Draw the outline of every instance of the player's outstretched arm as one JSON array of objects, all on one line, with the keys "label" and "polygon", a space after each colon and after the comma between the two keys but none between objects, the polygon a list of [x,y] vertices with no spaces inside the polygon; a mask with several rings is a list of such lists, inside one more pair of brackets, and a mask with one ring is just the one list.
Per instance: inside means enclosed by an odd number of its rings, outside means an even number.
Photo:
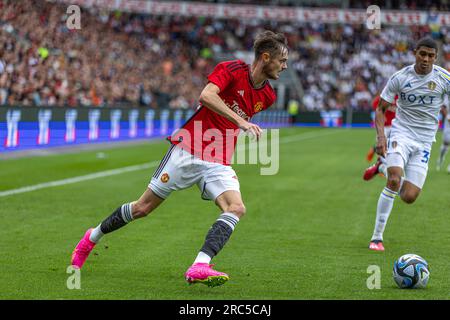
[{"label": "player's outstretched arm", "polygon": [[376,151],[378,155],[385,156],[385,155],[387,151],[387,141],[386,137],[384,133],[385,113],[391,104],[391,103],[388,102],[381,98],[380,99],[377,108],[375,112],[375,124],[377,135],[377,140]]},{"label": "player's outstretched arm", "polygon": [[258,140],[262,132],[261,128],[257,125],[249,122],[239,116],[229,108],[226,105],[218,94],[220,92],[220,88],[216,85],[210,82],[205,87],[202,91],[200,95],[199,101],[205,106],[215,112],[223,116],[229,120],[237,125],[238,127],[246,132],[249,131],[255,135]]}]

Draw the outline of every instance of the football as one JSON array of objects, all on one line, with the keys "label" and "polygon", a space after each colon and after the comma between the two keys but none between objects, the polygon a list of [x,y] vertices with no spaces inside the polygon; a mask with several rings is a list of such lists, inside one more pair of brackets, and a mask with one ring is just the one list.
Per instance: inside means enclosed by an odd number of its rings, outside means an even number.
[{"label": "football", "polygon": [[397,285],[401,288],[422,288],[426,287],[429,279],[430,273],[428,264],[425,259],[415,254],[405,254],[395,261],[393,269],[393,278]]}]

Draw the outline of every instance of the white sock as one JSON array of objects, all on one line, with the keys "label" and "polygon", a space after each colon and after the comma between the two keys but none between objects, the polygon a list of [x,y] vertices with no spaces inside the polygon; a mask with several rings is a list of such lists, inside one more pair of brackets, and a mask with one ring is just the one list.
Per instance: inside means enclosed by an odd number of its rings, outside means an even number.
[{"label": "white sock", "polygon": [[395,198],[398,193],[393,191],[386,187],[385,187],[381,193],[378,201],[376,219],[374,231],[371,240],[383,240],[383,234],[385,227],[393,206]]},{"label": "white sock", "polygon": [[93,229],[90,235],[89,240],[97,244],[104,235],[100,228],[101,224],[100,224],[95,228]]},{"label": "white sock", "polygon": [[194,262],[194,264],[197,263],[205,263],[209,264],[211,260],[211,257],[205,253],[201,251],[200,251],[197,256]]}]

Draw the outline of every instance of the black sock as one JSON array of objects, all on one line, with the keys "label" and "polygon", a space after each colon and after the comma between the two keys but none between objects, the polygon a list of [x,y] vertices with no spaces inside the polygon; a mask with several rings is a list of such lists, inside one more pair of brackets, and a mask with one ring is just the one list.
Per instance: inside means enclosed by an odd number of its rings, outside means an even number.
[{"label": "black sock", "polygon": [[106,234],[114,231],[124,226],[133,219],[131,209],[131,203],[127,203],[118,208],[107,218],[101,223],[100,228],[103,234]]},{"label": "black sock", "polygon": [[239,220],[234,214],[225,213],[219,216],[219,217],[210,229],[207,235],[203,246],[200,250],[212,258],[217,255],[224,246],[230,237],[233,231],[235,226]]}]

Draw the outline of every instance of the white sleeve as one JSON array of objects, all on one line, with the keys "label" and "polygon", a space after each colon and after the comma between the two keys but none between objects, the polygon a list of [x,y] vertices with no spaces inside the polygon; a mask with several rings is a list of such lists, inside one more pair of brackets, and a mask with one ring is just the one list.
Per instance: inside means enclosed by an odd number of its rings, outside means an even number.
[{"label": "white sleeve", "polygon": [[400,89],[399,82],[399,77],[398,73],[396,73],[390,77],[380,96],[382,99],[390,103],[394,103],[395,97],[395,96],[399,94],[399,87]]}]

